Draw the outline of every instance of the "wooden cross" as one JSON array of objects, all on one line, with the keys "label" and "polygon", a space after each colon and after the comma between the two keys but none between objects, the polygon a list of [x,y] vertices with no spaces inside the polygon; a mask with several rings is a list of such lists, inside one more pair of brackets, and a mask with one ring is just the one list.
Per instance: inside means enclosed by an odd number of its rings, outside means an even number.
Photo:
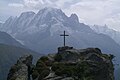
[{"label": "wooden cross", "polygon": [[65,37],[70,35],[66,35],[64,30],[64,34],[59,35],[62,36],[63,36],[64,40],[64,48],[65,46]]}]

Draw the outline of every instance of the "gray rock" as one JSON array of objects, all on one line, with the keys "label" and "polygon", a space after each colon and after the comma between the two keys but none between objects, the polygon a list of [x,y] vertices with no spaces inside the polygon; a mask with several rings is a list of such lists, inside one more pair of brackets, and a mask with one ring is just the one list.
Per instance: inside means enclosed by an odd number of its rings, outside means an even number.
[{"label": "gray rock", "polygon": [[[103,54],[99,48],[95,48],[79,49],[75,49],[72,47],[66,46],[64,47],[59,47],[58,49],[58,53],[50,55],[50,54],[47,56],[46,57],[50,58],[51,61],[52,59],[52,64],[50,68],[50,72],[49,75],[42,79],[45,80],[114,80],[114,67],[112,61],[113,58],[111,57],[112,55]],[[37,69],[36,67],[35,71]],[[45,65],[45,62],[44,63]]]},{"label": "gray rock", "polygon": [[[46,56],[42,56],[37,62],[33,69],[32,70],[31,74],[32,78],[32,80],[114,80],[114,66],[112,62],[113,56],[114,55],[103,54],[99,48],[95,48],[79,49],[75,49],[72,47],[64,46],[66,47],[62,47],[58,48],[58,53],[54,54],[50,54]],[[30,74],[29,72],[31,68],[32,62],[32,57],[31,55],[29,56],[25,56],[20,58],[15,65],[11,68],[8,76],[8,80],[30,80]]]},{"label": "gray rock", "polygon": [[33,59],[32,55],[26,55],[24,56],[19,58],[19,59],[15,65],[11,67],[11,68],[8,75],[7,80],[30,80],[30,72],[32,64],[32,59]]}]

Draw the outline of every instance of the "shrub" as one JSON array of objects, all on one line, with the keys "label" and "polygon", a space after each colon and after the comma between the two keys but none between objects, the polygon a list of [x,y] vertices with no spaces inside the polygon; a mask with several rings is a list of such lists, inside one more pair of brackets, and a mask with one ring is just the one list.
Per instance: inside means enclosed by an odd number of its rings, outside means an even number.
[{"label": "shrub", "polygon": [[43,70],[39,76],[38,80],[42,80],[44,78],[49,75],[50,71],[49,69],[44,69],[46,70]]},{"label": "shrub", "polygon": [[51,68],[54,72],[55,71],[60,68],[64,66],[64,65],[65,64],[56,62],[54,63],[53,64]]},{"label": "shrub", "polygon": [[74,66],[72,65],[67,64],[63,63],[54,63],[51,69],[56,72],[55,73],[55,74],[61,76],[74,76],[76,71],[75,64]]},{"label": "shrub", "polygon": [[46,56],[43,56],[39,59],[44,62],[45,62],[49,60],[50,59]]},{"label": "shrub", "polygon": [[45,63],[43,61],[39,60],[38,61],[36,65],[36,67],[46,67]]},{"label": "shrub", "polygon": [[61,54],[56,54],[54,58],[55,60],[55,61],[59,62],[63,59],[62,58]]},{"label": "shrub", "polygon": [[62,71],[63,73],[62,69],[57,69],[55,72],[56,75],[61,76],[63,75]]},{"label": "shrub", "polygon": [[32,79],[35,80],[39,75],[39,74],[36,70],[34,71],[33,71],[32,75]]},{"label": "shrub", "polygon": [[41,72],[47,68],[47,67],[44,62],[43,62],[40,60],[39,60],[36,65],[35,70],[37,70],[40,75],[41,73]]},{"label": "shrub", "polygon": [[86,62],[80,62],[82,63],[78,63],[77,67],[76,65],[77,73],[79,74],[75,75],[79,77],[79,78],[83,78],[87,76],[90,76],[92,74],[90,68],[89,64]]}]

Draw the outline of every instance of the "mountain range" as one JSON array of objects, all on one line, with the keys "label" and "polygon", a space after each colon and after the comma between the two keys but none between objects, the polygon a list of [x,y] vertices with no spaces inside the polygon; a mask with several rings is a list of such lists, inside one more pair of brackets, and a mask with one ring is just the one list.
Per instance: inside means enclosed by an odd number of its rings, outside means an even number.
[{"label": "mountain range", "polygon": [[120,45],[120,32],[109,28],[108,27],[107,25],[102,26],[98,25],[93,25],[95,26],[90,26],[91,28],[92,29],[96,32],[100,34],[101,33],[107,35],[113,39],[114,40]]},{"label": "mountain range", "polygon": [[[109,35],[102,33],[101,34],[94,30],[90,28],[90,26],[80,22],[77,15],[76,14],[72,14],[69,16],[66,15],[62,10],[54,8],[43,8],[45,9],[41,9],[38,13],[31,12],[33,11],[28,12],[24,12],[18,17],[11,17],[7,19],[5,23],[0,24],[0,33],[0,44],[1,42],[0,54],[1,60],[0,64],[7,63],[9,63],[8,64],[2,66],[2,68],[5,66],[9,65],[9,64],[10,61],[10,64],[15,62],[16,58],[21,55],[29,52],[35,54],[31,50],[35,51],[39,53],[52,53],[56,51],[57,50],[56,48],[60,46],[63,46],[63,38],[59,36],[62,34],[63,34],[64,29],[69,36],[66,39],[66,45],[70,46],[74,46],[76,48],[80,48],[97,47],[101,49],[103,53],[115,54],[114,55],[116,56],[118,63],[120,60],[119,61],[120,51],[120,46],[118,41],[114,40],[113,41],[114,37],[111,37],[112,33]],[[24,51],[24,46],[32,50],[25,49]],[[11,61],[14,57],[16,57],[15,60]],[[5,73],[0,73],[0,75],[4,74]],[[1,57],[4,56],[6,57]]]},{"label": "mountain range", "polygon": [[62,10],[54,8],[43,8],[45,9],[41,9],[38,13],[31,12],[33,11],[28,12],[24,12],[18,17],[11,17],[1,26],[0,30],[8,33],[27,47],[35,51],[42,53],[50,53],[55,51],[57,46],[62,46],[63,42],[63,37],[62,39],[59,35],[63,33],[64,29],[66,32],[66,33],[70,35],[66,40],[66,44],[70,46],[73,46],[77,48],[97,47],[98,47],[106,53],[113,53],[116,55],[118,55],[120,47],[115,41],[108,36],[103,34],[99,34],[94,31],[87,25],[83,23],[79,22],[78,16],[75,14],[70,14],[72,15],[68,17]]}]

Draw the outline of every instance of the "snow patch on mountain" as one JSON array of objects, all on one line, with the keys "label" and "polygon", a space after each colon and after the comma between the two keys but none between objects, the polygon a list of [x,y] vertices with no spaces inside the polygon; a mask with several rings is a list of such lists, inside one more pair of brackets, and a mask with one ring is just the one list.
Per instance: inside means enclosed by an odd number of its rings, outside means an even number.
[{"label": "snow patch on mountain", "polygon": [[120,32],[118,31],[116,31],[112,29],[108,28],[108,26],[106,25],[102,26],[98,25],[93,25],[95,26],[90,26],[91,28],[92,29],[96,32],[100,34],[102,33],[103,34],[107,35],[113,39],[114,40],[120,45]]},{"label": "snow patch on mountain", "polygon": [[39,13],[30,12],[26,12],[22,13],[19,17],[12,18],[14,17],[9,18],[2,26],[0,30],[8,33],[15,37],[16,39],[21,41],[23,44],[31,49],[36,51],[42,53],[54,52],[58,46],[62,46],[63,40],[64,39],[59,36],[61,34],[63,34],[64,29],[66,32],[66,34],[70,35],[70,36],[66,38],[66,44],[70,46],[73,46],[77,48],[97,47],[101,48],[104,52],[110,53],[108,52],[115,53],[119,53],[120,46],[112,39],[108,36],[103,34],[98,34],[87,25],[83,23],[79,22],[78,16],[75,14],[70,14],[72,15],[68,17],[62,10],[54,8],[45,8],[37,12]]}]

